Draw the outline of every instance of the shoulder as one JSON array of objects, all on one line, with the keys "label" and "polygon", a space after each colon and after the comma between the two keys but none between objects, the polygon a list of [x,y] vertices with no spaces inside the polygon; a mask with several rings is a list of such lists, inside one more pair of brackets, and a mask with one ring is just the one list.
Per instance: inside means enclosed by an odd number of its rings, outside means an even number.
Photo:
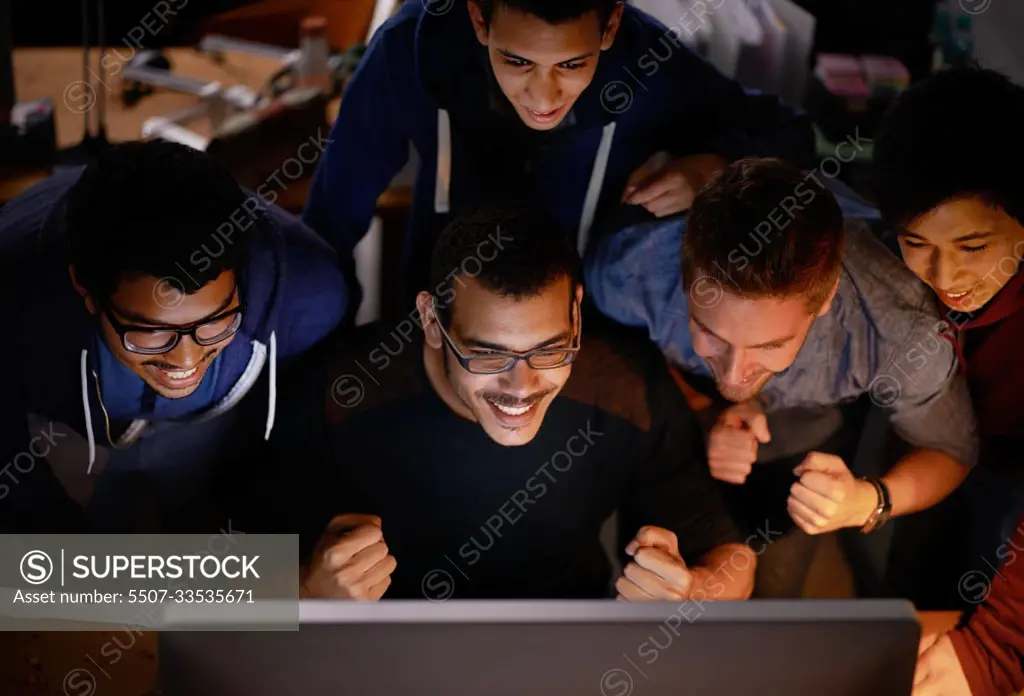
[{"label": "shoulder", "polygon": [[844,250],[843,267],[857,285],[859,294],[868,302],[903,310],[917,311],[927,305],[933,299],[931,291],[907,267],[902,260],[890,251],[868,225],[862,220],[847,218],[845,223],[846,233],[846,245]]},{"label": "shoulder", "polygon": [[621,229],[601,239],[585,263],[587,285],[596,289],[624,290],[650,284],[675,286],[679,282],[681,273],[680,252],[685,223],[682,219],[645,222]]},{"label": "shoulder", "polygon": [[848,221],[843,265],[855,295],[853,299],[865,321],[864,329],[871,340],[877,373],[887,373],[893,365],[906,373],[921,372],[924,379],[913,379],[914,383],[927,383],[928,388],[937,387],[955,372],[956,357],[952,347],[943,337],[943,322],[932,291],[925,285],[882,243],[871,229],[861,221]]},{"label": "shoulder", "polygon": [[682,219],[646,222],[622,229],[600,241],[585,263],[585,281],[586,291],[596,306],[602,313],[623,324],[631,326],[646,326],[650,331],[650,336],[665,348],[670,343],[677,317],[675,312],[686,308],[679,307],[681,280],[680,252],[684,223]]},{"label": "shoulder", "polygon": [[[372,36],[361,59],[353,79],[361,78],[366,79],[368,73],[373,74],[375,83],[383,79],[382,74],[389,79],[401,79],[405,76],[412,77],[415,71],[413,67],[420,22],[426,13],[423,6],[428,4],[429,0],[422,0],[422,2],[402,2],[399,10],[379,27]],[[387,88],[387,84],[378,84],[379,88]]]},{"label": "shoulder", "polygon": [[311,268],[312,272],[326,272],[332,267],[338,267],[337,255],[332,247],[297,216],[287,212],[273,204],[262,201],[257,198],[263,213],[265,223],[280,233],[284,243],[284,250],[289,261],[303,264],[299,269]]},{"label": "shoulder", "polygon": [[[349,287],[334,250],[295,216],[271,205],[266,207],[263,213],[267,236],[260,235],[260,240],[269,239],[278,258],[277,265],[281,280],[279,322],[287,328],[285,334],[289,339],[288,353],[300,352],[322,338],[337,326],[349,308]],[[265,242],[253,240],[260,244]]]},{"label": "shoulder", "polygon": [[846,242],[842,265],[855,292],[857,302],[870,321],[873,329],[879,336],[890,341],[900,341],[909,334],[911,329],[927,323],[930,329],[938,322],[939,315],[933,294],[906,266],[901,259],[892,253],[863,221],[846,219]]},{"label": "shoulder", "polygon": [[455,0],[423,0],[419,2],[402,2],[398,11],[384,22],[375,33],[371,40],[370,47],[379,42],[383,42],[390,45],[410,38],[414,36],[423,17],[428,14],[428,7],[435,5],[440,6],[446,4],[451,5]]},{"label": "shoulder", "polygon": [[658,407],[666,385],[672,382],[665,359],[655,345],[638,332],[620,327],[602,326],[594,328],[585,328],[580,353],[561,395],[568,399],[591,406],[628,422],[643,432],[651,432],[652,424],[664,415],[664,410]]},{"label": "shoulder", "polygon": [[18,251],[25,250],[24,244],[41,229],[51,215],[56,212],[59,206],[81,175],[82,167],[56,174],[38,183],[11,200],[0,208],[0,250],[8,260]]}]

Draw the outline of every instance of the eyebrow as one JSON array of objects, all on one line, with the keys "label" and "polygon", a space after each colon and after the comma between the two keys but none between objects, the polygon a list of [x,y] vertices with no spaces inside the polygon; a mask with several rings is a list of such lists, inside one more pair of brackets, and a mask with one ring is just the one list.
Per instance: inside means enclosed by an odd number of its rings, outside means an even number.
[{"label": "eyebrow", "polygon": [[[170,326],[170,325],[162,323],[144,315],[130,311],[111,305],[118,315],[127,320],[156,327]],[[214,317],[227,309],[234,299],[237,291],[237,286],[235,286],[228,295],[215,310],[195,322],[191,325],[198,325]]]},{"label": "eyebrow", "polygon": [[[499,352],[512,353],[521,352],[512,350],[509,346],[489,342],[473,338],[468,337],[462,339],[463,346],[469,347],[482,348]],[[566,331],[535,345],[523,352],[528,352],[541,349],[562,341],[570,340],[571,336],[569,332]]]},{"label": "eyebrow", "polygon": [[[993,237],[994,233],[990,231],[976,231],[953,239],[952,242],[959,243],[984,240]],[[899,236],[912,238],[923,241],[929,241],[920,235],[905,230],[898,232]]]},{"label": "eyebrow", "polygon": [[[780,346],[785,344],[797,337],[793,335],[745,347],[750,349],[762,348],[772,346]],[[717,334],[691,314],[690,317],[703,331],[713,336],[722,342],[729,343],[727,340]]]},{"label": "eyebrow", "polygon": [[[532,60],[505,50],[498,49],[498,52],[505,57],[529,63],[535,63]],[[561,61],[556,64],[560,65],[568,63],[577,62],[593,56],[594,52],[591,52]]]}]

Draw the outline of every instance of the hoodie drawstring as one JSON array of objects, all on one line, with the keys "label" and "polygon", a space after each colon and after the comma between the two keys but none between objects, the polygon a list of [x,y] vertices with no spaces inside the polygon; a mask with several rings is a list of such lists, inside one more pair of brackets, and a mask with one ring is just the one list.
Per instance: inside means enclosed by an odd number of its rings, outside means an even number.
[{"label": "hoodie drawstring", "polygon": [[[582,210],[578,232],[578,251],[582,258],[589,242],[590,231],[600,199],[617,122],[611,122],[603,127],[602,136],[596,155]],[[450,212],[450,196],[452,145],[450,118],[447,110],[439,109],[438,114],[437,153],[435,183],[434,213],[445,214]]]},{"label": "hoodie drawstring", "polygon": [[87,349],[83,349],[81,353],[81,386],[85,423],[88,443],[89,461],[87,474],[91,474],[91,470],[95,459],[96,447],[94,434],[91,419],[91,409],[89,401],[88,382],[87,374],[88,368],[88,353]]},{"label": "hoodie drawstring", "polygon": [[272,331],[269,338],[269,401],[265,435],[265,440],[269,440],[274,424],[276,412],[276,354],[277,350],[276,345],[276,332]]},{"label": "hoodie drawstring", "polygon": [[[81,352],[80,370],[82,399],[89,457],[87,474],[91,474],[96,457],[96,442],[93,428],[88,383],[88,350],[84,348]],[[269,359],[270,363],[269,380],[269,402],[265,433],[265,440],[269,439],[275,422],[277,390],[276,386],[277,372],[276,359],[277,355],[276,332],[271,332],[269,339]],[[139,430],[137,426],[144,425],[145,421],[137,421],[128,432],[128,440],[133,442]]]},{"label": "hoodie drawstring", "polygon": [[451,146],[451,130],[449,113],[441,108],[438,112],[438,134],[434,209],[436,214],[447,214],[450,210],[450,196],[451,162],[452,153]]},{"label": "hoodie drawstring", "polygon": [[598,148],[582,210],[578,232],[578,253],[583,257],[589,241],[590,233],[602,190],[617,122],[614,121],[604,126],[600,143]]}]

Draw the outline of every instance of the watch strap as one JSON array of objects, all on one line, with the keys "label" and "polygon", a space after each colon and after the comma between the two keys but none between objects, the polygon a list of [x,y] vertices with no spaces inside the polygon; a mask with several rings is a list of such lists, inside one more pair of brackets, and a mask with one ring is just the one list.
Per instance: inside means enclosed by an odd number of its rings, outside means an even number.
[{"label": "watch strap", "polygon": [[861,531],[866,534],[881,528],[888,520],[891,515],[892,506],[891,499],[888,488],[884,482],[876,478],[866,477],[862,479],[872,484],[876,491],[878,498],[878,502]]}]

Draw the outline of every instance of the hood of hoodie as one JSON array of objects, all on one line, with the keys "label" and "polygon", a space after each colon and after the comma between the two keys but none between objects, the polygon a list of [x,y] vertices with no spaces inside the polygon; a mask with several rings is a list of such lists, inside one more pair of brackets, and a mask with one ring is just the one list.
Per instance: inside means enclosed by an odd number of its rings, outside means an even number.
[{"label": "hood of hoodie", "polygon": [[[18,367],[31,377],[27,385],[29,403],[48,410],[88,435],[92,464],[96,437],[109,444],[102,395],[104,385],[99,373],[100,357],[97,346],[98,319],[89,313],[69,280],[65,215],[68,192],[82,170],[76,170],[54,178],[64,185],[50,185],[38,199],[38,205],[46,205],[49,211],[42,224],[32,228],[14,245],[33,251],[32,275],[20,281],[32,290],[25,292],[19,313],[33,323],[32,344],[25,343],[20,351],[29,364]],[[277,213],[252,196],[260,205],[245,232],[251,236],[239,286],[247,310],[234,340],[217,356],[218,367],[203,378],[216,380],[200,388],[208,397],[204,403],[194,403],[190,413],[181,420],[205,420],[232,408],[252,387],[268,362],[271,368],[271,389],[267,429],[268,436],[273,422],[276,370],[276,329],[280,320],[282,288],[286,275],[283,232],[275,219]],[[125,413],[124,429],[112,426],[111,435],[118,445],[126,445],[138,437],[148,423],[140,405],[139,413]],[[195,252],[214,257],[223,252],[224,239],[211,235],[209,243]]]},{"label": "hood of hoodie", "polygon": [[971,316],[961,327],[968,330],[992,325],[1005,319],[1024,307],[1024,275],[1018,271],[985,306],[975,312]]},{"label": "hood of hoodie", "polygon": [[[524,123],[498,85],[485,47],[477,40],[464,2],[455,2],[450,12],[430,14],[421,3],[405,3],[395,23],[412,25],[411,56],[416,81],[428,101],[439,109],[436,160],[427,154],[427,166],[435,165],[433,212],[441,215],[451,212],[453,195],[457,205],[494,196],[540,196],[575,238],[581,253],[585,252],[608,177],[620,184],[643,160],[630,164],[630,149],[620,151],[612,159],[617,127],[646,133],[625,138],[631,149],[644,150],[643,138],[651,136],[651,114],[664,111],[665,105],[656,101],[654,94],[666,94],[663,82],[672,80],[671,71],[665,70],[632,92],[630,107],[617,113],[602,103],[603,89],[610,85],[624,85],[622,67],[632,65],[668,34],[663,25],[632,7],[625,6],[621,26],[612,47],[600,53],[594,77],[560,125],[549,131],[534,130]],[[463,175],[456,193],[452,194],[453,171],[459,168],[451,162],[461,162],[463,174],[472,170],[469,183]],[[558,163],[557,172],[551,168],[553,152]],[[461,140],[453,145],[453,133]]]},{"label": "hood of hoodie", "polygon": [[[515,125],[536,133],[521,121],[498,86],[489,61],[487,50],[477,39],[464,2],[456,2],[451,11],[441,14],[433,14],[420,8],[407,9],[418,14],[415,36],[415,58],[417,79],[424,92],[455,117],[462,115],[479,118],[480,114],[497,112],[511,120]],[[667,29],[632,6],[625,5],[620,29],[612,46],[600,54],[593,80],[580,95],[566,119],[572,125],[584,128],[603,127],[621,117],[602,105],[601,86],[623,80],[622,66],[636,65],[637,59],[663,40]]]},{"label": "hood of hoodie", "polygon": [[[1018,272],[983,308],[968,316],[946,308],[936,300],[947,321],[960,329],[960,336],[951,330],[943,334],[953,344],[957,352],[960,369],[966,375],[982,439],[981,459],[998,467],[1016,469],[1019,460],[1016,454],[1021,435],[1022,410],[1020,404],[1020,395],[1024,385],[1024,373],[1019,369],[1020,339],[1024,332],[1024,293],[1024,274]],[[1003,451],[998,443],[1001,438],[1009,438],[1007,449]]]}]

